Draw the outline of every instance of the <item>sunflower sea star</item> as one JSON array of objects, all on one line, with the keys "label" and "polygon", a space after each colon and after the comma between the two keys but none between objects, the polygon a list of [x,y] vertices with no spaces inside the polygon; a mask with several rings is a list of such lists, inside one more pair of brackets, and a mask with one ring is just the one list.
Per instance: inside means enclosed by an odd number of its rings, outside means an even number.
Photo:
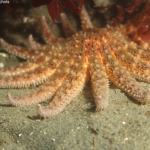
[{"label": "sunflower sea star", "polygon": [[150,90],[146,91],[135,79],[136,78],[140,80],[150,82],[150,65],[149,61],[150,57],[149,47],[146,43],[138,44],[132,41],[124,34],[126,24],[114,29],[111,27],[100,29],[94,29],[86,11],[84,6],[80,13],[83,31],[76,33],[72,30],[64,13],[61,17],[67,38],[65,39],[55,37],[49,30],[44,17],[41,20],[41,27],[43,36],[46,42],[49,46],[36,43],[30,34],[29,41],[32,48],[27,48],[11,45],[7,43],[1,38],[1,44],[7,52],[14,54],[25,59],[30,59],[26,62],[15,67],[0,69],[0,88],[15,88],[28,87],[32,85],[41,85],[33,92],[24,96],[18,97],[14,97],[9,94],[8,98],[11,104],[15,106],[23,106],[41,102],[51,98],[55,94],[53,99],[48,106],[44,107],[38,104],[38,111],[41,116],[46,117],[50,117],[54,116],[63,110],[68,103],[82,90],[90,75],[96,107],[96,111],[99,111],[107,107],[109,91],[108,79],[114,83],[119,88],[127,93],[140,103],[145,104],[150,100]]}]

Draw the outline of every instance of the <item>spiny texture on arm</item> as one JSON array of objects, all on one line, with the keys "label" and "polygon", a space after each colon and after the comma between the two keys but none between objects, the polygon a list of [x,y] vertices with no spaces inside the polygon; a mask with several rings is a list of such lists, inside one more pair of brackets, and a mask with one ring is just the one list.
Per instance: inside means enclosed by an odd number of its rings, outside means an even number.
[{"label": "spiny texture on arm", "polygon": [[13,54],[21,58],[26,59],[32,59],[40,57],[43,52],[36,50],[36,51],[33,49],[24,47],[16,46],[9,44],[2,39],[0,39],[0,43],[5,50],[6,51],[11,54]]},{"label": "spiny texture on arm", "polygon": [[0,70],[0,76],[11,76],[18,75],[24,73],[28,73],[26,72],[32,71],[39,67],[39,66],[44,65],[44,64],[52,59],[55,59],[55,56],[59,55],[60,58],[63,57],[64,49],[65,46],[62,42],[61,46],[60,44],[55,44],[55,46],[49,47],[48,46],[44,48],[45,50],[46,55],[33,59],[29,60],[26,62],[17,66],[16,66],[9,68],[4,68]]},{"label": "spiny texture on arm", "polygon": [[62,38],[58,38],[52,34],[50,30],[49,29],[44,16],[41,18],[40,24],[43,37],[46,43],[49,45],[56,44],[54,43],[59,42],[65,39]]},{"label": "spiny texture on arm", "polygon": [[[8,77],[4,77],[0,78],[0,86],[1,88],[12,87],[28,87],[32,85],[37,85],[43,83],[49,77],[50,77],[61,63],[66,55],[70,49],[68,51],[65,49],[68,49],[68,47],[65,43],[65,47],[63,44],[63,47],[61,51],[61,53],[54,53],[53,54],[53,59],[51,59],[44,64],[36,68],[35,69],[28,72],[20,75],[20,74],[16,76]],[[55,54],[55,57],[54,55]]]},{"label": "spiny texture on arm", "polygon": [[[72,68],[66,79],[63,83],[61,87],[57,92],[56,95],[50,104],[44,108],[40,105],[38,105],[38,111],[41,116],[46,117],[51,117],[57,114],[64,109],[66,105],[70,103],[70,102],[83,88],[86,80],[87,72],[88,60],[87,59],[85,48],[82,44],[83,43],[83,39],[78,40],[77,38],[76,42],[76,46],[75,44],[76,51],[79,51],[79,54],[75,60],[74,66]],[[79,39],[80,35],[80,33],[78,36]]]},{"label": "spiny texture on arm", "polygon": [[82,28],[83,29],[93,28],[92,22],[91,22],[86,10],[85,9],[84,5],[81,10],[80,15],[81,20]]},{"label": "spiny texture on arm", "polygon": [[109,38],[114,39],[115,39],[117,43],[124,45],[124,48],[125,46],[127,52],[131,53],[132,55],[138,59],[139,59],[147,63],[150,63],[150,49],[149,51],[150,46],[149,43],[147,43],[140,41],[141,42],[137,45],[138,44],[132,41],[130,41],[130,39],[125,36],[124,36],[120,33],[119,32],[115,32],[115,33],[114,35],[112,31],[111,36],[109,36]]},{"label": "spiny texture on arm", "polygon": [[106,71],[108,75],[110,80],[118,87],[129,94],[131,96],[137,100],[139,102],[144,104],[148,102],[150,98],[150,92],[149,90],[147,91],[142,87],[140,85],[134,78],[132,78],[129,72],[130,71],[125,70],[125,68],[120,65],[118,61],[117,62],[111,50],[113,43],[108,43],[108,41],[104,33],[103,32],[101,40],[102,41],[101,50],[102,48],[101,53],[103,56],[103,60],[106,67]]},{"label": "spiny texture on arm", "polygon": [[32,34],[30,35],[29,36],[28,40],[30,44],[30,46],[34,49],[41,49],[45,46],[47,45],[43,45],[41,44],[36,42],[33,38]]},{"label": "spiny texture on arm", "polygon": [[89,41],[90,41],[88,46],[87,44],[87,46],[89,50],[88,51],[89,65],[91,80],[93,92],[94,97],[96,106],[96,111],[99,111],[107,107],[108,103],[109,90],[108,83],[108,77],[107,77],[105,69],[101,61],[102,59],[99,51],[100,43],[97,38],[97,34],[95,37],[95,34],[91,34],[88,40]]},{"label": "spiny texture on arm", "polygon": [[0,70],[0,76],[13,76],[28,72],[29,71],[33,70],[41,65],[42,65],[48,61],[49,59],[49,57],[44,56],[36,59],[32,59],[24,63],[17,66],[12,67],[8,68],[4,68]]},{"label": "spiny texture on arm", "polygon": [[65,35],[67,38],[70,37],[75,34],[75,32],[70,25],[67,17],[64,13],[62,13],[60,14],[61,18],[63,27]]},{"label": "spiny texture on arm", "polygon": [[[10,95],[10,93],[8,96],[10,103],[15,106],[21,106],[30,105],[36,103],[40,103],[38,102],[44,101],[51,98],[62,84],[63,82],[66,78],[69,73],[71,68],[74,63],[76,56],[77,54],[78,56],[78,51],[75,51],[73,47],[72,50],[68,52],[68,53],[64,59],[64,60],[60,65],[53,75],[44,83],[37,88],[34,92],[30,93],[27,95],[19,97],[15,97]],[[74,56],[73,58],[70,56]]]},{"label": "spiny texture on arm", "polygon": [[[132,46],[129,44],[125,44],[125,43],[124,39],[117,39],[117,40],[113,38],[112,33],[108,33],[110,34],[106,34],[106,37],[108,37],[108,42],[109,42],[113,44],[112,51],[113,51],[115,56],[121,65],[125,67],[130,73],[132,76],[133,77],[138,79],[144,81],[150,82],[150,64],[147,63],[143,61],[132,55],[131,51],[137,51],[137,47],[136,46]],[[110,38],[113,41],[113,42],[110,41]],[[120,37],[119,35],[118,38]]]}]

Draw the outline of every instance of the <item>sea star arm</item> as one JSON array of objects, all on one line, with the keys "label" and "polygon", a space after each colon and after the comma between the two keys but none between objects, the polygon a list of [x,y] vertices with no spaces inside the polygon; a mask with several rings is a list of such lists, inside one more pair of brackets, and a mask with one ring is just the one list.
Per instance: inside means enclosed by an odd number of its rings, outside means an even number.
[{"label": "sea star arm", "polygon": [[47,44],[51,45],[52,44],[56,44],[54,43],[59,42],[65,39],[61,38],[58,38],[52,34],[50,30],[49,29],[44,16],[41,18],[40,24],[41,28],[41,31],[44,39]]},{"label": "sea star arm", "polygon": [[101,57],[100,54],[97,49],[98,49],[99,45],[99,41],[95,42],[90,39],[90,43],[92,43],[90,48],[89,49],[88,55],[89,59],[89,64],[91,79],[92,86],[93,92],[94,97],[96,105],[96,111],[99,111],[107,107],[108,103],[109,90],[108,83],[108,78],[106,74],[106,71],[101,61]]},{"label": "sea star arm", "polygon": [[150,90],[147,91],[142,87],[140,85],[135,79],[131,77],[130,73],[123,68],[115,58],[112,53],[110,45],[108,44],[106,39],[105,39],[104,35],[103,35],[101,48],[101,53],[103,56],[103,60],[105,65],[106,71],[108,75],[110,80],[118,87],[127,93],[134,98],[134,99],[143,104],[147,103],[150,99]]},{"label": "sea star arm", "polygon": [[[132,54],[132,55],[138,59],[139,59],[147,63],[150,63],[150,48],[145,45],[144,47],[144,45],[140,46],[136,46],[135,43],[131,42],[129,44],[129,48],[125,50],[127,51]],[[145,50],[144,48],[145,46]]]},{"label": "sea star arm", "polygon": [[50,58],[46,56],[42,56],[44,57],[40,57],[36,59],[32,59],[28,61],[17,66],[15,66],[13,67],[0,69],[0,76],[13,76],[28,72],[29,71],[33,70],[41,65],[42,65],[47,62]]},{"label": "sea star arm", "polygon": [[57,78],[56,80],[54,76],[49,79],[43,84],[37,88],[34,92],[31,93],[20,97],[16,97],[9,94],[8,93],[8,98],[10,102],[13,106],[25,106],[41,102],[51,98],[62,84],[62,83],[64,80],[67,74],[62,74],[58,79],[58,76],[56,76]]},{"label": "sea star arm", "polygon": [[0,78],[0,86],[1,88],[12,87],[29,87],[31,85],[37,85],[41,83],[42,83],[55,72],[57,67],[61,64],[63,60],[66,55],[70,50],[66,51],[67,48],[68,49],[67,45],[65,45],[65,49],[64,50],[61,54],[58,53],[57,52],[55,57],[39,67],[33,70],[23,74],[15,76],[8,77],[4,77]]},{"label": "sea star arm", "polygon": [[50,69],[48,69],[48,65],[43,65],[40,67],[36,68],[36,69],[26,73],[22,75],[18,75],[9,77],[4,77],[0,78],[0,88],[13,88],[30,87],[32,85],[37,85],[42,83],[50,76],[55,72],[56,68],[57,67],[53,68],[51,65]]},{"label": "sea star arm", "polygon": [[60,89],[56,94],[56,95],[52,101],[48,106],[44,108],[40,105],[38,105],[38,111],[41,116],[46,117],[51,117],[58,114],[60,112],[64,109],[66,105],[70,103],[70,102],[83,88],[85,83],[86,73],[87,73],[86,68],[87,70],[86,64],[84,68],[78,72],[75,73],[80,73],[75,77],[74,77],[71,75],[70,75],[66,78],[69,79],[65,81]]},{"label": "sea star arm", "polygon": [[0,39],[0,42],[2,46],[5,50],[6,51],[9,53],[13,54],[21,58],[26,59],[32,59],[37,58],[43,55],[44,53],[42,51],[36,50],[29,48],[24,47],[16,46],[9,44],[5,41],[2,39]]},{"label": "sea star arm", "polygon": [[[74,60],[76,56],[76,53],[74,51],[70,51],[66,56],[63,63],[59,66],[56,72],[43,84],[38,87],[35,91],[24,96],[18,97],[11,96],[9,93],[8,98],[11,104],[15,106],[23,106],[30,105],[36,103],[40,103],[38,102],[44,101],[51,98],[58,89],[62,84],[66,77],[70,71],[71,68],[74,63]],[[73,58],[71,57],[72,55],[74,56]]]},{"label": "sea star arm", "polygon": [[84,6],[83,6],[81,10],[80,15],[82,27],[82,29],[93,28],[93,26],[91,22],[88,14]]},{"label": "sea star arm", "polygon": [[43,47],[44,46],[46,45],[41,45],[41,44],[36,42],[33,38],[32,34],[30,34],[28,40],[30,44],[33,49],[42,49]]},{"label": "sea star arm", "polygon": [[53,56],[57,56],[58,53],[61,59],[62,56],[63,58],[64,49],[65,45],[62,45],[57,43],[57,44],[54,45],[56,46],[46,47],[45,48],[45,52],[47,52],[47,54],[38,58],[33,59],[29,60],[28,61],[17,66],[12,67],[8,68],[4,68],[0,70],[0,76],[8,76],[21,75],[22,73],[26,73],[33,70],[38,67],[49,61],[51,59],[56,57]]},{"label": "sea star arm", "polygon": [[139,59],[145,62],[150,63],[150,48],[148,43],[142,42],[140,41],[139,45],[136,45],[138,44],[132,41],[131,43],[130,39],[123,35],[119,32],[112,32],[111,30],[110,35],[108,34],[107,36],[110,36],[108,37],[117,43],[121,45],[124,45],[125,51],[129,52],[130,53],[135,57],[138,59]]},{"label": "sea star arm", "polygon": [[[123,40],[118,42],[118,40],[114,39],[111,38],[111,34],[109,37],[109,32],[107,32],[106,38],[108,38],[108,42],[110,43],[112,51],[113,51],[115,56],[121,65],[125,67],[130,73],[133,77],[138,79],[144,81],[150,82],[150,64],[147,63],[135,57],[130,53],[127,51],[136,51],[136,46],[131,48],[130,44],[128,45],[129,44],[125,44],[124,45]],[[111,39],[113,40],[110,40]]]},{"label": "sea star arm", "polygon": [[[57,91],[56,95],[52,101],[48,106],[44,107],[43,107],[40,105],[38,105],[38,111],[41,116],[46,117],[51,117],[57,114],[64,109],[67,104],[69,104],[72,99],[83,89],[86,79],[87,75],[87,71],[88,61],[85,50],[85,48],[81,46],[83,42],[81,39],[78,44],[77,46],[76,44],[76,50],[81,50],[79,55],[78,55],[74,65],[66,79],[59,90]],[[80,38],[80,35],[79,36]]]},{"label": "sea star arm", "polygon": [[67,38],[75,34],[75,32],[70,25],[68,19],[64,13],[62,13],[60,14],[62,22],[65,35]]},{"label": "sea star arm", "polygon": [[113,46],[113,50],[116,57],[122,66],[126,67],[126,71],[127,69],[133,77],[138,79],[144,81],[150,82],[150,64],[144,62],[138,59],[126,51],[127,47],[125,47],[119,46],[118,48],[116,47],[114,48]]}]

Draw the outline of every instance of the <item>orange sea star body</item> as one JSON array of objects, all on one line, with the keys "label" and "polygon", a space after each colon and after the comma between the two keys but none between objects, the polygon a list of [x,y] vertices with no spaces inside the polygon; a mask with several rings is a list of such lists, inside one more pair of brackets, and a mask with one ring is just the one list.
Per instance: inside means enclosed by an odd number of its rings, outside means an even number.
[{"label": "orange sea star body", "polygon": [[123,35],[124,31],[123,25],[115,29],[109,27],[101,29],[93,29],[93,28],[86,11],[84,7],[82,8],[81,15],[82,26],[84,30],[76,33],[72,30],[68,23],[66,16],[62,14],[63,25],[66,33],[67,39],[57,38],[49,31],[46,23],[44,17],[42,17],[41,22],[42,32],[46,43],[54,45],[52,46],[42,45],[35,42],[31,35],[28,40],[33,48],[26,48],[10,45],[1,39],[1,44],[7,52],[14,54],[25,59],[29,59],[28,61],[18,66],[13,67],[0,70],[0,88],[15,88],[28,87],[32,85],[37,85],[41,84],[35,91],[27,95],[19,97],[14,97],[9,94],[8,98],[12,105],[17,106],[22,106],[29,105],[50,99],[54,94],[55,96],[48,106],[44,107],[38,104],[38,111],[41,116],[48,117],[54,116],[63,110],[68,103],[82,90],[90,75],[96,107],[96,111],[99,111],[107,107],[108,103],[109,89],[108,79],[114,83],[119,88],[127,93],[140,103],[145,104],[150,100],[150,90],[146,91],[134,78],[148,82],[150,81],[150,64],[149,60],[150,56],[149,45],[141,42],[140,46],[133,42],[127,37]]}]

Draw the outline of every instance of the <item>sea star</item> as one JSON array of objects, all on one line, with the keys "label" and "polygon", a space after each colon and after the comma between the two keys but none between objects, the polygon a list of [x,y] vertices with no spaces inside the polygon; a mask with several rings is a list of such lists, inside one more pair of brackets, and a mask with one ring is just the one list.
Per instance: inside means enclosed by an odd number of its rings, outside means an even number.
[{"label": "sea star", "polygon": [[113,28],[109,27],[100,29],[94,29],[86,11],[84,7],[80,13],[83,30],[77,33],[74,32],[69,25],[66,16],[62,13],[62,21],[67,38],[65,39],[55,37],[49,30],[44,17],[41,20],[41,27],[44,39],[50,46],[40,44],[35,42],[31,35],[28,40],[33,48],[27,48],[10,45],[1,39],[1,44],[7,52],[14,54],[22,58],[30,60],[17,66],[0,70],[0,88],[15,88],[28,87],[32,85],[40,85],[34,92],[20,97],[14,97],[9,94],[8,98],[11,104],[15,106],[23,106],[41,102],[51,98],[55,94],[53,99],[48,106],[44,107],[38,104],[38,111],[41,116],[48,117],[54,116],[63,110],[65,107],[83,88],[90,75],[96,107],[96,111],[99,111],[107,107],[109,91],[108,79],[112,82],[119,88],[131,96],[140,103],[145,104],[150,100],[150,90],[146,91],[135,79],[136,78],[140,80],[150,82],[150,70],[149,57],[150,59],[149,45],[144,44],[144,48],[136,43],[131,41],[128,37],[124,35],[125,25],[123,25],[118,28]]}]

